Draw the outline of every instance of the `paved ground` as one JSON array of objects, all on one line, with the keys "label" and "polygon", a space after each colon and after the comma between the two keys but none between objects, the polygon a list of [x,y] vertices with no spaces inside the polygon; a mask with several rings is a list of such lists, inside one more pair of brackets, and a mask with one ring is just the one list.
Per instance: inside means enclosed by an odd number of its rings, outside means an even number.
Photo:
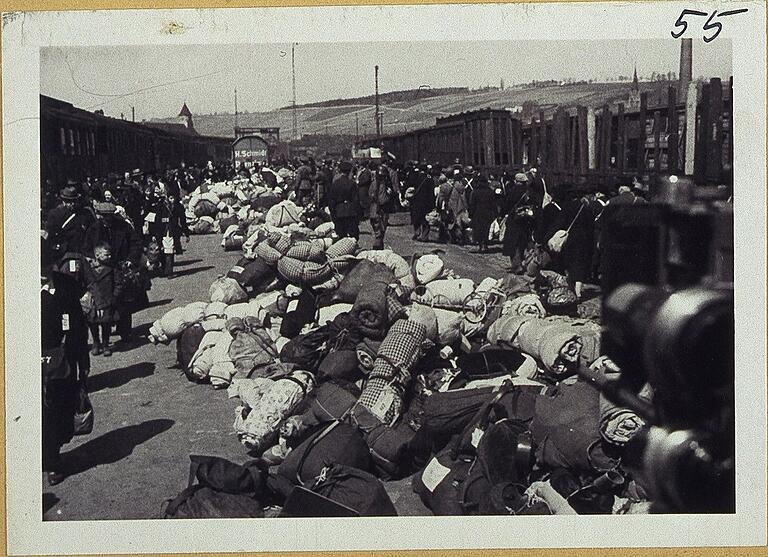
[{"label": "paved ground", "polygon": [[[43,486],[43,513],[46,520],[133,519],[160,517],[164,500],[174,497],[186,485],[190,454],[217,455],[237,462],[249,459],[236,437],[232,426],[236,402],[227,399],[226,392],[188,382],[176,364],[175,343],[168,346],[152,346],[143,338],[152,322],[173,307],[207,298],[208,287],[218,275],[226,273],[238,258],[238,252],[224,252],[220,245],[220,235],[194,236],[177,263],[178,275],[171,279],[155,279],[150,293],[151,307],[134,316],[134,328],[141,338],[109,358],[93,357],[90,387],[96,418],[93,434],[77,438],[62,450],[70,475],[64,482],[54,487]],[[506,261],[498,252],[479,256],[474,248],[412,242],[406,214],[395,215],[386,239],[387,246],[407,257],[416,252],[443,249],[446,266],[455,270],[459,275],[479,280],[487,276],[502,277]],[[429,514],[410,489],[410,479],[386,484],[398,511],[402,515]],[[365,249],[371,245],[370,228],[365,224],[360,243]]]}]

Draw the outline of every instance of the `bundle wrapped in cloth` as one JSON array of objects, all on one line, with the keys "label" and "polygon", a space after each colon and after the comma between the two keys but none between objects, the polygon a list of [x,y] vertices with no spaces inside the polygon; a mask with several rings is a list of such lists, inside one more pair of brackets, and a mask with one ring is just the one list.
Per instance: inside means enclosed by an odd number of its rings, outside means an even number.
[{"label": "bundle wrapped in cloth", "polygon": [[235,379],[228,391],[229,398],[239,397],[244,404],[237,407],[234,428],[242,444],[256,454],[273,445],[279,429],[284,420],[291,415],[294,408],[314,389],[315,379],[311,373],[304,371],[295,371],[285,376],[272,379],[259,378],[255,379]]},{"label": "bundle wrapped in cloth", "polygon": [[501,316],[512,315],[524,316],[529,315],[542,318],[546,316],[546,311],[538,295],[534,294],[527,294],[513,299],[509,299],[503,303],[501,311]]},{"label": "bundle wrapped in cloth", "polygon": [[350,315],[362,334],[366,337],[375,340],[383,340],[392,323],[397,319],[406,316],[403,306],[391,291],[387,283],[380,281],[364,285],[360,290],[350,311]]},{"label": "bundle wrapped in cloth", "polygon": [[580,369],[585,369],[600,356],[600,328],[596,323],[584,320],[577,320],[560,316],[541,318],[530,316],[515,316],[511,315],[500,318],[488,330],[488,341],[499,346],[509,345],[533,356],[544,370],[557,378],[565,377],[573,374]]},{"label": "bundle wrapped in cloth", "polygon": [[256,317],[248,317],[242,318],[236,317],[229,319],[226,323],[226,328],[233,338],[228,350],[228,354],[237,373],[249,377],[253,374],[264,376],[266,368],[278,359],[278,350],[273,340],[263,325],[263,321]]},{"label": "bundle wrapped in cloth", "polygon": [[365,250],[358,253],[356,257],[360,259],[366,259],[375,263],[380,263],[386,266],[393,274],[395,279],[399,280],[411,273],[410,265],[403,257],[389,249],[384,249],[380,250]]},{"label": "bundle wrapped in cloth", "polygon": [[167,344],[172,340],[178,338],[186,328],[194,324],[203,320],[205,308],[207,304],[204,302],[193,302],[185,306],[176,308],[167,312],[159,319],[154,322],[150,328],[148,336],[149,341],[154,344],[159,343]]},{"label": "bundle wrapped in cloth", "polygon": [[444,279],[431,281],[425,285],[420,285],[415,288],[411,299],[420,303],[452,307],[458,309],[462,308],[466,299],[475,291],[475,283],[470,279],[459,278],[455,279]]},{"label": "bundle wrapped in cloth", "polygon": [[236,280],[232,278],[224,276],[220,276],[212,283],[209,289],[210,302],[222,302],[228,305],[238,303],[244,302],[248,300],[248,295]]},{"label": "bundle wrapped in cloth", "polygon": [[409,370],[421,355],[421,348],[428,335],[424,324],[408,319],[400,319],[394,323],[380,346],[368,381],[357,404],[362,406],[381,423],[391,423],[402,413],[404,393],[411,379]]}]

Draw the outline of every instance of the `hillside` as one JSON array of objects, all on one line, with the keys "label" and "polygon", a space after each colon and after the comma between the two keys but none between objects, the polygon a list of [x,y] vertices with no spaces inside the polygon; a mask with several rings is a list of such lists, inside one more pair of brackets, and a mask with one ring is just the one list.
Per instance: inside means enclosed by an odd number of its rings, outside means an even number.
[{"label": "hillside", "polygon": [[[502,90],[478,91],[461,90],[454,93],[403,100],[382,105],[384,134],[393,134],[434,125],[437,117],[484,108],[510,108],[534,105],[536,113],[540,109],[548,113],[557,105],[569,106],[582,105],[598,108],[604,104],[624,100],[628,97],[632,84],[628,82],[616,83],[585,83],[566,85],[527,86]],[[332,100],[333,106],[306,105],[297,107],[298,133],[303,134],[347,134],[365,136],[375,133],[374,111],[373,101],[363,102],[366,98],[360,98],[356,104],[345,104]],[[282,108],[268,112],[238,114],[238,125],[246,127],[281,127],[281,138],[289,139],[292,129],[292,109]],[[213,115],[194,115],[195,127],[200,134],[223,136],[232,136],[235,117],[231,114]],[[640,90],[650,92],[649,105],[654,105],[659,95],[665,99],[667,88],[672,82],[640,82]]]}]

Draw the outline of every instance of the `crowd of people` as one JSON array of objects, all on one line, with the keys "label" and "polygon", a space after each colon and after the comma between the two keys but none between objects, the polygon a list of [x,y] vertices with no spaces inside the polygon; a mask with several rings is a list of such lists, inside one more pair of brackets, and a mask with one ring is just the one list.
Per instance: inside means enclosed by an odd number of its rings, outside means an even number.
[{"label": "crowd of people", "polygon": [[[643,203],[639,188],[626,185],[611,200],[600,194],[586,196],[572,188],[562,186],[552,192],[536,167],[498,177],[477,172],[470,166],[369,161],[320,161],[304,156],[294,161],[280,160],[267,164],[234,165],[209,163],[203,167],[184,165],[155,175],[137,169],[125,172],[122,178],[115,174],[56,184],[48,179],[42,187],[42,329],[46,400],[51,402],[44,413],[44,467],[52,484],[60,478],[58,450],[73,437],[72,420],[65,417],[74,413],[90,370],[90,356],[112,356],[112,335],[116,333],[124,345],[132,341],[132,314],[147,306],[153,269],[172,277],[173,255],[183,252],[181,239],[190,235],[182,199],[201,185],[243,178],[281,192],[298,204],[327,210],[339,236],[358,238],[360,222],[369,218],[373,233],[373,249],[383,249],[390,213],[409,210],[415,241],[425,242],[436,232],[436,241],[463,245],[473,242],[483,254],[493,240],[503,243],[503,253],[510,257],[510,272],[522,275],[533,259],[540,266],[552,265],[568,277],[578,298],[584,283],[596,277],[600,230],[600,214],[606,204]],[[569,239],[560,252],[551,242],[565,230]]]},{"label": "crowd of people", "polygon": [[[307,158],[301,160],[296,171],[296,196],[300,204],[313,203],[328,207],[338,233],[343,236],[359,237],[359,221],[369,218],[373,234],[373,249],[382,248],[391,213],[405,209],[410,212],[414,240],[418,242],[436,241],[461,245],[476,244],[480,253],[487,253],[492,242],[501,243],[503,254],[510,258],[509,272],[522,275],[530,263],[552,268],[567,276],[577,295],[581,296],[584,283],[597,282],[599,277],[600,217],[607,204],[645,204],[646,188],[636,179],[619,187],[612,197],[600,192],[586,194],[584,188],[566,184],[550,189],[535,165],[516,173],[508,172],[495,176],[478,172],[471,166],[432,164],[410,161],[403,164],[374,161],[358,163],[325,161],[320,165]],[[561,252],[557,240],[564,232],[568,231],[568,242],[563,243]]]}]

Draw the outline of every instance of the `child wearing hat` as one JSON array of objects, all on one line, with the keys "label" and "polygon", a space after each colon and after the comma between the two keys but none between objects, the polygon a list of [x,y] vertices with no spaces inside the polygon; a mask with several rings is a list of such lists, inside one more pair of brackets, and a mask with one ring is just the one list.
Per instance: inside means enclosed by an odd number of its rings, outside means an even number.
[{"label": "child wearing hat", "polygon": [[112,325],[118,322],[117,301],[122,291],[122,287],[119,277],[111,263],[111,247],[104,242],[95,246],[93,251],[94,257],[90,262],[90,267],[88,271],[88,285],[87,292],[81,300],[93,341],[92,355],[98,355],[111,356],[110,336]]}]

